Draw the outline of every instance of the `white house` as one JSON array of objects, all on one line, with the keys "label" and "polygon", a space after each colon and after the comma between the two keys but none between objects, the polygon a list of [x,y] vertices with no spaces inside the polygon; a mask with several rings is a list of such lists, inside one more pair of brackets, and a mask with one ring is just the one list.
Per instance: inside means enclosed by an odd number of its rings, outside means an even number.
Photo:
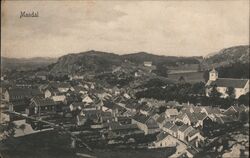
[{"label": "white house", "polygon": [[86,96],[82,99],[82,102],[89,104],[94,102],[93,101],[88,95]]},{"label": "white house", "polygon": [[186,124],[183,125],[179,128],[177,133],[178,135],[178,139],[182,140],[183,142],[185,140],[189,132],[190,132],[194,129],[193,128],[192,126],[184,125]]},{"label": "white house", "polygon": [[53,101],[58,102],[62,102],[66,101],[66,96],[64,95],[60,95],[56,96],[52,96]]},{"label": "white house", "polygon": [[144,66],[147,67],[151,67],[152,65],[152,61],[144,61]]},{"label": "white house", "polygon": [[236,99],[240,97],[240,96],[245,94],[249,92],[249,79],[243,79],[225,78],[220,78],[218,77],[218,73],[214,68],[213,70],[209,72],[209,79],[206,85],[207,89],[206,90],[206,94],[208,97],[210,93],[212,88],[210,87],[215,86],[216,86],[217,91],[221,93],[222,94],[221,97],[224,98],[228,97],[227,91],[229,87],[235,88],[234,89],[235,93],[235,97]]},{"label": "white house", "polygon": [[178,113],[177,109],[167,109],[165,112],[166,117],[168,118],[173,117],[175,117],[179,114]]},{"label": "white house", "polygon": [[177,145],[178,140],[166,132],[164,131],[163,131],[157,135],[157,139],[153,144],[155,148],[171,147],[173,147]]},{"label": "white house", "polygon": [[193,141],[191,140],[197,139],[197,141],[204,141],[205,138],[201,135],[199,130],[195,129],[191,130],[187,135],[187,140],[189,141]]},{"label": "white house", "polygon": [[158,124],[157,126],[157,122],[152,118],[148,116],[141,114],[135,114],[137,115],[133,116],[132,120],[132,124],[137,124],[139,129],[142,129],[140,130],[144,131],[145,135],[155,133],[159,131],[160,130]]}]

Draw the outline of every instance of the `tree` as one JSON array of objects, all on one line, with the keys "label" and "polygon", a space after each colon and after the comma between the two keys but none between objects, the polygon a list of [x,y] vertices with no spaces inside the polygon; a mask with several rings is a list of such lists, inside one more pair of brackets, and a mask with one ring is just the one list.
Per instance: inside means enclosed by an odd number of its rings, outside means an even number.
[{"label": "tree", "polygon": [[156,66],[156,70],[153,70],[154,73],[159,76],[168,77],[168,71],[167,67],[163,64],[157,64]]},{"label": "tree", "polygon": [[202,82],[196,82],[198,83],[194,83],[192,86],[192,93],[200,95],[204,95],[205,93],[205,84]]},{"label": "tree", "polygon": [[25,134],[24,131],[26,127],[26,126],[27,125],[23,124],[19,126],[19,129],[21,129],[23,133],[24,134]]},{"label": "tree", "polygon": [[228,87],[226,91],[226,93],[229,95],[227,96],[231,99],[234,99],[235,97],[235,89],[232,87]]},{"label": "tree", "polygon": [[12,122],[8,122],[4,124],[1,124],[0,127],[0,140],[3,139],[11,138],[14,137],[15,133],[15,131],[16,125]]},{"label": "tree", "polygon": [[244,123],[250,122],[249,121],[249,117],[248,112],[243,111],[239,113],[239,120]]},{"label": "tree", "polygon": [[218,86],[214,85],[213,84],[212,89],[209,95],[209,96],[213,98],[218,98],[222,95],[220,94],[222,93],[218,92],[217,87]]},{"label": "tree", "polygon": [[243,95],[240,96],[238,100],[240,104],[245,104],[243,105],[249,106],[249,91],[247,94]]}]

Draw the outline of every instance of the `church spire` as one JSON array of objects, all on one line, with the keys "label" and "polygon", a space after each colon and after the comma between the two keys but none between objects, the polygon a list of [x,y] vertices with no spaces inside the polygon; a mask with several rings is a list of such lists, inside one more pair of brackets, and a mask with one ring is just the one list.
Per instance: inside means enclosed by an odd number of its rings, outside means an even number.
[{"label": "church spire", "polygon": [[213,69],[209,72],[209,80],[214,81],[218,79],[218,73],[215,69],[213,65]]}]

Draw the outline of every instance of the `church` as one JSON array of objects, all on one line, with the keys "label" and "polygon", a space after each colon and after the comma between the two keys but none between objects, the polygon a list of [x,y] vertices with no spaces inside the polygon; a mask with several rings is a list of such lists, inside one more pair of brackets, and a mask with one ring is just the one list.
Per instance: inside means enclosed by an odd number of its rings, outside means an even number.
[{"label": "church", "polygon": [[214,68],[213,70],[209,72],[209,79],[207,83],[206,84],[206,96],[209,96],[210,92],[212,88],[212,86],[216,86],[217,87],[217,91],[221,93],[222,94],[221,97],[224,98],[228,97],[227,90],[230,87],[234,88],[235,96],[236,100],[237,99],[242,95],[244,95],[249,92],[249,79],[243,79],[225,78],[220,78],[218,77],[218,73]]}]

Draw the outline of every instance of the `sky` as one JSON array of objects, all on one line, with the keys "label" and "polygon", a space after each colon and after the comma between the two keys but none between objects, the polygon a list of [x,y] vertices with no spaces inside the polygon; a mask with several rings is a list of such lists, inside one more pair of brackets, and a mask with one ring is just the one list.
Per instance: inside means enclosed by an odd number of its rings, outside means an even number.
[{"label": "sky", "polygon": [[[225,48],[238,45],[249,45],[249,0],[216,0],[212,1],[200,0],[152,1],[100,1],[4,1],[1,5],[1,56],[19,58],[42,57],[59,57],[66,54],[84,52],[84,51],[93,50],[109,52],[120,54],[136,53],[141,51],[159,55],[182,56],[204,56],[210,53],[213,53]],[[38,12],[39,17],[26,17],[20,18],[20,11],[33,12]]]}]

